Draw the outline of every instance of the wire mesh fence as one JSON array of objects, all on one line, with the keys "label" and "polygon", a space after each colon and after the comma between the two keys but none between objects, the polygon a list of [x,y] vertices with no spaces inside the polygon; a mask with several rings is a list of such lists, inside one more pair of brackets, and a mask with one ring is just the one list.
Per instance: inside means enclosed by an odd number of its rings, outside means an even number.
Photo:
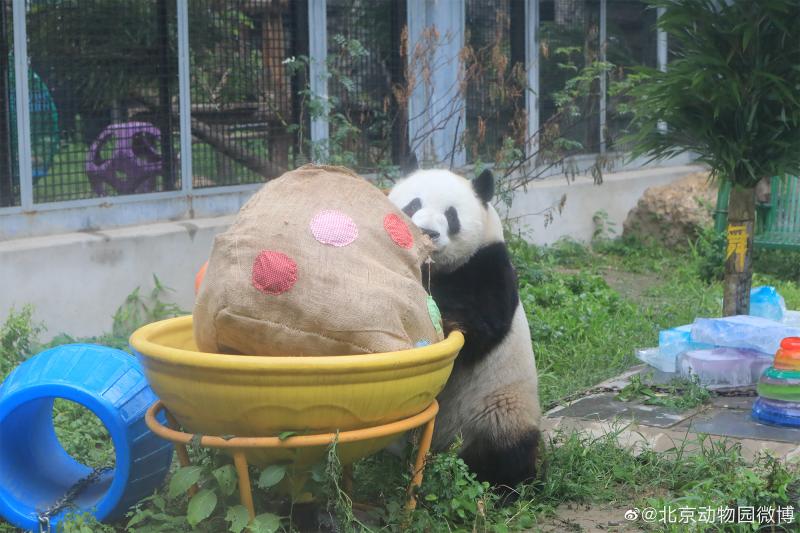
[{"label": "wire mesh fence", "polygon": [[607,25],[606,54],[607,60],[613,67],[609,74],[609,93],[606,126],[607,145],[610,150],[620,151],[631,147],[623,145],[620,138],[627,133],[629,118],[624,107],[628,99],[616,93],[614,84],[625,79],[631,68],[642,65],[653,68],[657,67],[657,51],[655,26],[657,18],[657,12],[642,2],[630,0],[616,0],[607,4]]},{"label": "wire mesh fence", "polygon": [[26,19],[31,76],[31,141],[34,201],[38,203],[180,189],[180,178],[177,163],[177,118],[172,108],[177,94],[176,14],[174,2],[166,0],[131,2],[123,0],[28,0]]},{"label": "wire mesh fence", "polygon": [[402,126],[405,109],[403,102],[405,70],[402,34],[406,18],[406,6],[404,1],[392,0],[328,0],[327,5],[329,92],[333,112],[330,119],[331,132],[329,142],[332,147],[328,150],[337,160],[333,162],[352,166],[364,171],[374,171],[393,162],[403,150],[403,141],[405,130]]},{"label": "wire mesh fence", "polygon": [[465,44],[466,117],[465,144],[469,163],[479,161],[493,163],[504,145],[519,147],[525,145],[526,119],[524,93],[527,82],[524,68],[525,54],[525,17],[524,2],[520,0],[466,0],[465,9],[466,28]]},{"label": "wire mesh fence", "polygon": [[237,1],[193,0],[190,7],[189,38],[192,52],[191,83],[194,187],[205,187],[260,182],[277,175],[304,160],[301,140],[307,119],[307,110],[301,97],[305,75],[305,63],[292,59],[304,53],[302,40],[307,43],[307,21],[301,3],[284,0],[241,0]]},{"label": "wire mesh fence", "polygon": [[12,76],[14,69],[13,44],[13,35],[11,23],[11,3],[4,0],[0,4],[0,207],[16,206],[20,204],[20,197],[18,167],[18,159],[15,155],[14,150],[17,145],[12,138],[16,127],[12,128],[12,112],[16,111],[12,106],[12,95],[15,90]]},{"label": "wire mesh fence", "polygon": [[572,79],[586,67],[597,63],[600,59],[600,0],[543,0],[540,4],[539,46],[540,120],[542,131],[541,147],[544,160],[551,156],[551,152],[558,157],[567,154],[600,152],[600,83],[595,75],[589,74],[580,88],[581,94],[571,94],[566,81]]},{"label": "wire mesh fence", "polygon": [[[309,2],[305,0],[191,0],[188,11],[192,154],[180,154],[176,0],[25,0],[28,37],[33,201],[40,203],[181,189],[180,157],[192,157],[192,187],[201,188],[261,182],[320,155],[309,137],[311,119],[323,114],[330,127],[325,154],[332,163],[349,165],[361,171],[382,171],[403,161],[408,152],[407,103],[410,92],[406,0],[326,0],[329,108],[309,91]],[[525,47],[527,17],[524,0],[464,0],[463,95],[466,111],[458,133],[469,162],[496,163],[511,150],[523,151],[527,131]],[[540,156],[597,153],[600,149],[601,87],[595,65],[601,59],[600,0],[540,0],[538,29]],[[607,78],[624,77],[630,66],[656,64],[655,11],[636,0],[608,0],[606,58],[614,67]],[[20,205],[11,0],[0,1],[0,207]],[[608,92],[605,136],[608,149],[624,149],[617,141],[625,130],[624,98]]]}]

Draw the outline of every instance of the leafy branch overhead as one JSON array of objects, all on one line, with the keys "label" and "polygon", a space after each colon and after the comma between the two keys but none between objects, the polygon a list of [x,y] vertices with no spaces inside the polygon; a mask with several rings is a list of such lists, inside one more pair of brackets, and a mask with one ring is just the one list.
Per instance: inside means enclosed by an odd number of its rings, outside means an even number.
[{"label": "leafy branch overhead", "polygon": [[775,176],[800,173],[800,47],[800,20],[797,0],[747,0],[720,2],[713,0],[651,0],[651,6],[663,10],[657,24],[667,35],[675,56],[666,71],[642,70],[646,76],[642,83],[632,88],[634,118],[631,139],[635,145],[633,156],[646,154],[655,160],[689,152],[711,167],[711,176],[734,183],[726,208],[728,228],[725,267],[723,315],[748,314],[752,271],[753,234],[756,228],[755,187],[762,180]]},{"label": "leafy branch overhead", "polygon": [[[635,156],[646,154],[656,159],[668,158],[684,152],[692,152],[711,167],[714,176],[729,180],[743,187],[753,187],[764,177],[800,172],[800,15],[800,7],[796,0],[752,0],[728,2],[709,0],[651,0],[652,7],[665,8],[657,26],[667,33],[673,57],[666,72],[644,68],[639,71],[646,75],[645,81],[632,89],[634,118],[631,139],[636,143]],[[662,121],[667,128],[658,127]]]}]

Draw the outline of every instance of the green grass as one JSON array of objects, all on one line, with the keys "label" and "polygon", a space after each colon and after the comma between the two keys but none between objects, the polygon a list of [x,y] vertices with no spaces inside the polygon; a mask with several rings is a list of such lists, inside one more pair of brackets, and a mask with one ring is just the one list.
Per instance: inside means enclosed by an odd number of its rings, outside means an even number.
[{"label": "green grass", "polygon": [[[361,460],[355,467],[356,500],[372,502],[378,509],[369,516],[354,512],[340,485],[341,470],[334,453],[313,470],[314,489],[348,532],[379,528],[385,531],[513,531],[538,528],[552,519],[560,505],[571,502],[577,505],[605,504],[625,508],[745,505],[800,506],[800,472],[796,466],[782,464],[764,455],[751,464],[745,461],[738,446],[702,439],[693,443],[677,443],[676,449],[661,453],[646,451],[635,455],[621,445],[615,432],[599,438],[572,432],[558,432],[550,436],[544,448],[545,475],[539,482],[519,487],[517,502],[502,506],[501,496],[485,484],[479,483],[453,451],[433,456],[428,464],[417,511],[406,521],[401,512],[410,475],[405,462],[386,452]],[[615,375],[636,362],[634,348],[656,345],[658,329],[689,323],[697,316],[714,316],[720,313],[722,292],[719,282],[702,274],[711,257],[696,246],[681,253],[629,242],[602,240],[589,247],[567,242],[541,249],[513,239],[511,246],[520,281],[520,293],[529,317],[540,376],[542,404],[548,405]],[[111,527],[98,525],[86,516],[73,518],[64,531],[241,531],[241,509],[231,476],[229,457],[195,451],[200,469],[173,476],[168,486],[146,500],[127,519]],[[94,417],[69,402],[57,402],[54,420],[61,443],[77,458],[93,466],[104,466],[113,461],[113,450],[104,429]],[[133,293],[116,314],[113,331],[92,341],[123,348],[128,333],[139,324],[180,312],[165,302],[167,289],[158,284],[150,294]],[[0,329],[0,377],[42,346],[35,341],[42,331],[29,308],[13,313]],[[765,255],[758,264],[754,284],[769,283],[777,286],[791,308],[800,308],[800,289],[789,259],[776,262]],[[681,409],[705,401],[708,392],[693,384],[676,384],[676,395],[655,395],[641,382],[632,386],[624,395]],[[271,531],[285,511],[273,504],[270,486],[278,471],[253,472],[253,479],[264,481],[256,490],[256,505],[263,516],[254,531]],[[179,488],[186,475],[199,477],[206,492],[192,503]],[[715,529],[697,527],[697,531],[752,531],[751,527],[743,524]],[[685,531],[674,525],[654,524],[648,531]],[[62,334],[52,344],[74,340]],[[12,531],[0,522],[0,533]]]},{"label": "green grass", "polygon": [[86,157],[88,146],[80,142],[62,141],[55,155],[46,175],[37,180],[34,186],[34,202],[46,202],[89,198],[94,196],[87,176],[85,171]]},{"label": "green grass", "polygon": [[[208,186],[212,183],[216,185],[235,185],[249,183],[260,183],[264,181],[264,177],[253,172],[239,163],[221,154],[211,146],[205,143],[199,143],[192,146],[192,166],[195,179],[195,185]],[[239,140],[237,145],[264,160],[270,160],[266,149],[264,140],[251,139],[249,140]]]},{"label": "green grass", "polygon": [[[37,180],[34,186],[34,202],[39,203],[94,198],[95,196],[85,169],[88,146],[80,142],[63,141],[55,155],[46,175]],[[193,149],[193,167],[198,178],[212,179],[218,184],[254,183],[263,181],[263,177],[258,176],[242,166],[223,157],[207,144],[198,144]],[[220,172],[225,172],[232,177],[219,180]],[[104,151],[104,157],[110,157],[110,144]],[[116,192],[107,187],[106,192],[113,197]],[[203,180],[204,186],[209,185]],[[176,166],[177,171],[181,170]]]},{"label": "green grass", "polygon": [[[85,169],[88,146],[84,143],[71,141],[63,141],[55,155],[46,175],[37,180],[34,186],[34,202],[41,203],[91,198],[95,197]],[[264,178],[236,162],[222,155],[207,143],[199,143],[193,146],[192,157],[196,186],[204,187],[218,185],[228,185],[263,182]],[[263,158],[269,158],[263,140],[251,139],[237,141],[241,147]],[[107,145],[102,153],[103,157],[111,157],[111,145]],[[106,188],[107,193],[112,196],[117,194],[112,189]],[[177,164],[176,171],[181,170]]]},{"label": "green grass", "polygon": [[[690,323],[698,316],[717,316],[721,310],[721,287],[716,284],[708,285],[698,278],[696,264],[688,254],[678,255],[662,249],[612,241],[595,250],[567,241],[546,249],[535,248],[513,240],[511,244],[519,276],[521,300],[528,314],[539,374],[541,400],[545,405],[618,374],[636,362],[634,349],[657,345],[658,330]],[[652,283],[634,298],[623,296],[604,279],[609,273],[641,276]],[[640,277],[628,282],[623,276],[622,283],[635,283]]]}]

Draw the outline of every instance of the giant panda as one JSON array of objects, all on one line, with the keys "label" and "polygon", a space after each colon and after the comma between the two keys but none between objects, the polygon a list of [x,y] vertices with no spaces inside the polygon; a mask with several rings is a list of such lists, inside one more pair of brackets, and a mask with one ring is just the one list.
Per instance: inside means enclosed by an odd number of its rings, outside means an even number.
[{"label": "giant panda", "polygon": [[434,451],[446,448],[459,434],[463,438],[460,456],[480,480],[508,487],[536,477],[539,448],[541,411],[538,396],[537,373],[527,318],[520,301],[516,276],[504,238],[500,218],[490,202],[494,195],[494,177],[488,169],[471,181],[446,170],[417,170],[390,190],[389,197],[433,242],[432,265],[424,265],[423,280],[426,284],[430,274],[430,291],[446,322],[461,330],[465,336],[465,344],[456,360],[451,376],[439,398],[440,411],[436,419],[433,444]]}]

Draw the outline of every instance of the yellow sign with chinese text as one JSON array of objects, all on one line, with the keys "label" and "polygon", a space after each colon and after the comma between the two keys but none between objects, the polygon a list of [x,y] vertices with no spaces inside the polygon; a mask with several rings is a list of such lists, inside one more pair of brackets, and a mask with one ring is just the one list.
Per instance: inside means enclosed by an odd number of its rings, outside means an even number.
[{"label": "yellow sign with chinese text", "polygon": [[747,253],[748,234],[746,225],[729,225],[727,229],[727,244],[726,261],[734,254],[736,254],[735,265],[736,271],[740,273],[744,271],[746,253]]}]

